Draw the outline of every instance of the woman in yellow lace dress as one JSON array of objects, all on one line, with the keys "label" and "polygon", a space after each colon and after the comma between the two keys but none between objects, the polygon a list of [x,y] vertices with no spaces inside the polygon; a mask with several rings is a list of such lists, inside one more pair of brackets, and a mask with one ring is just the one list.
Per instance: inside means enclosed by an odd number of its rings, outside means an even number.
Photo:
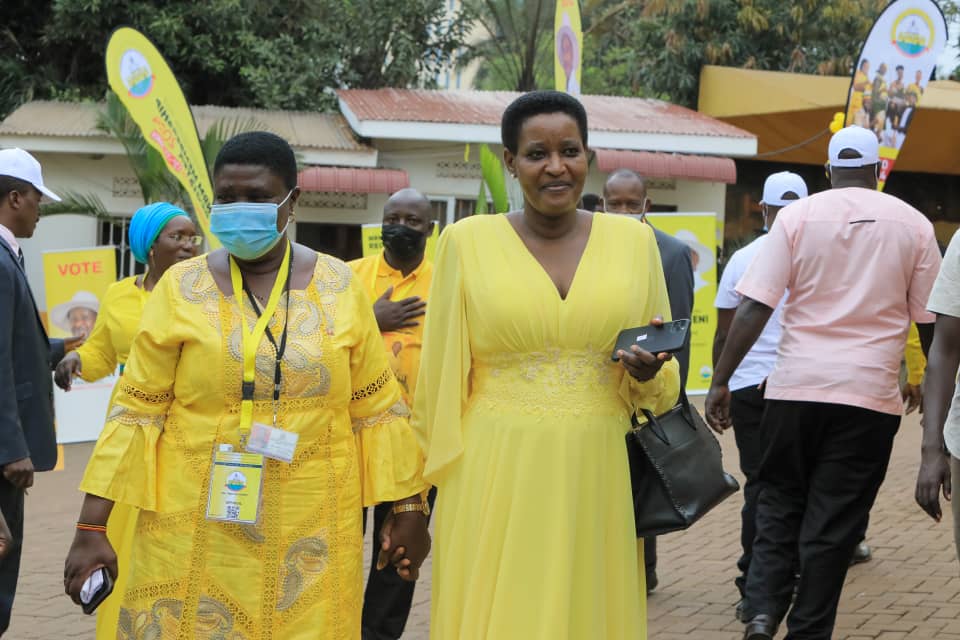
[{"label": "woman in yellow lace dress", "polygon": [[[422,458],[384,352],[369,300],[344,263],[287,241],[285,231],[298,196],[295,155],[285,141],[271,134],[256,132],[233,137],[219,152],[214,171],[215,206],[211,212],[211,230],[226,247],[171,267],[151,294],[106,424],[80,488],[86,493],[77,532],[65,565],[65,590],[78,603],[83,581],[101,566],[116,576],[116,558],[100,529],[115,501],[140,507],[117,638],[144,640],[305,640],[318,638],[359,640],[362,591],[361,507],[383,501],[400,501],[387,525],[384,560],[397,565],[402,577],[413,579],[430,545],[422,510]],[[264,431],[289,443],[297,436],[291,457],[281,448],[266,447],[273,459],[250,452]],[[235,471],[224,477],[217,468],[230,462]]]},{"label": "woman in yellow lace dress", "polygon": [[[195,256],[200,238],[192,221],[186,212],[169,203],[161,202],[142,207],[130,218],[129,233],[131,251],[136,261],[149,266],[145,274],[122,279],[109,287],[104,295],[93,331],[82,346],[66,355],[56,368],[55,381],[62,389],[69,391],[74,377],[78,376],[91,383],[114,373],[119,365],[122,370],[127,360],[133,338],[138,329],[146,299],[164,273],[172,265]],[[108,536],[118,555],[118,565],[123,571],[117,577],[115,591],[120,594],[125,590],[128,559],[136,525],[137,509],[129,505],[117,504],[111,512],[108,524]],[[109,597],[97,610],[97,638],[101,640],[116,639],[121,596]]]},{"label": "woman in yellow lace dress", "polygon": [[439,242],[413,422],[427,455],[425,478],[438,486],[433,567],[431,637],[435,640],[637,640],[646,637],[642,550],[635,537],[629,473],[624,437],[636,407],[662,412],[673,405],[679,392],[678,369],[667,354],[627,353],[614,363],[610,357],[618,332],[670,314],[665,283],[654,236],[649,227],[633,219],[576,210],[587,171],[587,117],[577,99],[557,92],[534,92],[520,97],[504,113],[502,130],[506,164],[524,191],[524,210],[504,215],[476,216],[447,227]]}]

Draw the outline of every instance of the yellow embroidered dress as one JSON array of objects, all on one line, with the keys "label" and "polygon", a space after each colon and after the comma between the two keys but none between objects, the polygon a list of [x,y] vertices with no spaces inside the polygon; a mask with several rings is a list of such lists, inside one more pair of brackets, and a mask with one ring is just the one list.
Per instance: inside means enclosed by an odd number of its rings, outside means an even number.
[{"label": "yellow embroidered dress", "polygon": [[[76,350],[81,360],[81,378],[89,383],[113,374],[118,365],[125,365],[131,346],[142,316],[145,299],[149,295],[136,285],[137,275],[120,280],[109,286],[103,298],[93,331],[83,345]],[[115,594],[122,594],[126,587],[129,553],[134,535],[137,511],[134,507],[118,503],[112,511],[108,523],[108,536],[118,556],[118,561],[121,571],[115,584]],[[102,640],[114,640],[117,636],[117,623],[122,595],[111,595],[97,610],[97,639]]]},{"label": "yellow embroidered dress", "polygon": [[624,439],[634,407],[667,410],[678,397],[679,377],[675,361],[668,362],[652,381],[639,384],[609,357],[619,330],[646,324],[657,314],[670,317],[666,289],[654,235],[648,226],[630,218],[595,214],[589,239],[566,300],[560,298],[554,283],[526,248],[505,216],[475,216],[448,227],[440,238],[415,406],[414,426],[427,453],[425,478],[438,486],[434,541],[431,636],[435,640],[637,640],[645,637],[645,601],[642,567],[634,531],[629,472]]},{"label": "yellow embroidered dress", "polygon": [[[371,304],[345,263],[320,254],[310,286],[290,293],[288,339],[284,359],[278,426],[300,435],[293,463],[266,461],[259,523],[253,527],[205,520],[212,456],[216,445],[226,443],[240,450],[238,428],[242,371],[239,311],[234,297],[221,294],[203,256],[171,267],[152,292],[107,422],[81,486],[82,491],[141,507],[132,553],[129,581],[120,614],[118,637],[155,640],[242,640],[359,639],[362,590],[361,506],[410,496],[426,488],[421,476],[422,461],[398,387],[386,361]],[[272,423],[274,350],[265,338],[258,350],[254,420]],[[269,328],[279,338],[286,304],[283,297]],[[242,295],[248,324],[255,322],[254,310]]]}]

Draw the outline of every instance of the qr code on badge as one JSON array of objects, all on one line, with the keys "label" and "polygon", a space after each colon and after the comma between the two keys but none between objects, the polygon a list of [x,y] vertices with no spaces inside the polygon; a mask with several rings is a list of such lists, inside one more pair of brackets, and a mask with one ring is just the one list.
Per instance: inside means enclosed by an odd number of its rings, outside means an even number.
[{"label": "qr code on badge", "polygon": [[226,504],[226,519],[233,520],[238,520],[240,517],[240,506],[235,504]]}]

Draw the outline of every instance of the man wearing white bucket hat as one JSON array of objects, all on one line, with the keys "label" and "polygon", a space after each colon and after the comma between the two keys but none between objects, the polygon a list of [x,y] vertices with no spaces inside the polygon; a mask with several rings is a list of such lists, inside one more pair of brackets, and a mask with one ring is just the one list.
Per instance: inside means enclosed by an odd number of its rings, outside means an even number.
[{"label": "man wearing white bucket hat", "polygon": [[87,338],[90,334],[96,321],[99,310],[99,301],[95,294],[88,291],[80,290],[75,292],[71,299],[54,307],[50,313],[50,318],[53,324],[74,336]]},{"label": "man wearing white bucket hat", "polygon": [[[761,429],[767,442],[757,476],[760,485],[753,552],[746,581],[744,606],[753,616],[746,626],[744,640],[772,640],[782,619],[787,615],[788,638],[832,638],[839,598],[852,555],[886,472],[904,406],[899,387],[900,364],[910,322],[917,322],[924,351],[929,347],[934,317],[925,307],[942,260],[931,223],[917,209],[876,189],[880,160],[878,139],[868,130],[853,125],[837,132],[829,143],[829,171],[832,188],[785,207],[735,290],[744,298],[737,309],[706,402],[707,419],[716,430],[731,427],[731,377],[760,334],[785,293],[787,298],[781,315],[783,330],[773,370],[767,380]],[[795,602],[791,604],[797,566],[801,568]]]},{"label": "man wearing white bucket hat", "polygon": [[[38,222],[41,198],[61,199],[44,185],[40,164],[28,153],[20,149],[0,149],[0,439],[0,510],[10,527],[14,541],[12,552],[0,562],[0,636],[8,627],[18,578],[23,529],[24,491],[33,484],[34,471],[50,470],[55,466],[57,455],[54,427],[51,370],[64,354],[65,341],[48,339],[39,317],[25,273],[23,255],[17,238],[31,238]],[[72,348],[77,341],[70,341],[65,345]]]}]

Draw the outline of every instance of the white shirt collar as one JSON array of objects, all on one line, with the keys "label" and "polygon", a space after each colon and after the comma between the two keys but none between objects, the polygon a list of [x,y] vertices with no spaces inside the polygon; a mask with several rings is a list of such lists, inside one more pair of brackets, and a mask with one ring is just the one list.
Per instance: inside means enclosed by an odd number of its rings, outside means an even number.
[{"label": "white shirt collar", "polygon": [[2,224],[0,224],[0,240],[4,241],[12,250],[15,255],[19,255],[21,248],[13,232]]}]

